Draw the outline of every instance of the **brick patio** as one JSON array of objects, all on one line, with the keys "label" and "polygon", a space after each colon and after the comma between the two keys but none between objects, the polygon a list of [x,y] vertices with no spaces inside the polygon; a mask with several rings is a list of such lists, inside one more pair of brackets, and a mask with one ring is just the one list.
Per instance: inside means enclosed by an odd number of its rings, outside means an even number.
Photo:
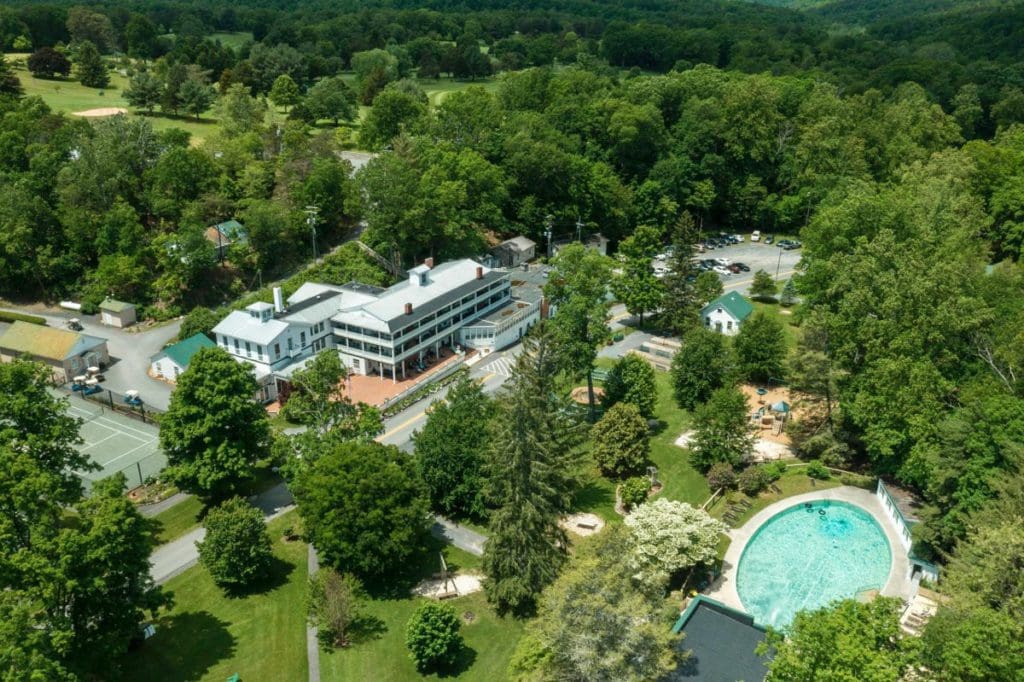
[{"label": "brick patio", "polygon": [[371,376],[352,374],[347,380],[347,385],[344,391],[345,395],[354,403],[362,402],[372,405],[379,406],[414,386],[428,382],[432,376],[452,364],[472,357],[477,351],[469,350],[461,357],[446,349],[442,349],[442,360],[431,365],[426,370],[421,372],[411,369],[407,369],[406,378],[402,380],[400,372],[396,383],[388,376],[381,377],[377,375]]}]

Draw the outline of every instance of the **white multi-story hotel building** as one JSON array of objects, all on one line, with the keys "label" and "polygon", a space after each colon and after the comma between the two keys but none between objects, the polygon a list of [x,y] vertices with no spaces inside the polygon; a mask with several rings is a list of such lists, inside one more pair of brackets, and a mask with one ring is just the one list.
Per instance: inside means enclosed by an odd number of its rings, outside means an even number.
[{"label": "white multi-story hotel building", "polygon": [[287,307],[275,288],[275,305],[259,302],[230,314],[213,329],[217,345],[238,359],[254,366],[261,388],[260,399],[275,400],[280,382],[286,381],[318,351],[335,348],[350,372],[397,380],[415,367],[422,368],[428,359],[439,357],[443,349],[475,348],[482,350],[499,349],[517,341],[541,316],[540,272],[492,270],[466,258],[433,267],[430,261],[411,269],[406,280],[385,289],[356,282],[340,286],[306,283],[287,299]]}]

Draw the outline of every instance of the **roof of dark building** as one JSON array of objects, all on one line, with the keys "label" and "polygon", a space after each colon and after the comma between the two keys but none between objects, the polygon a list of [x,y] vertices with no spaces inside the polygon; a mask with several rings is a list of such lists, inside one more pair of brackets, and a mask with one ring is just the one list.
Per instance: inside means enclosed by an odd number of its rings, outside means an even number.
[{"label": "roof of dark building", "polygon": [[699,680],[709,682],[762,682],[767,675],[766,658],[755,654],[756,647],[765,639],[766,631],[754,623],[753,617],[703,596],[698,596],[689,605],[673,628],[675,632],[681,631],[686,635],[678,646],[682,651],[690,651],[690,657],[663,680],[674,682],[691,682]]}]

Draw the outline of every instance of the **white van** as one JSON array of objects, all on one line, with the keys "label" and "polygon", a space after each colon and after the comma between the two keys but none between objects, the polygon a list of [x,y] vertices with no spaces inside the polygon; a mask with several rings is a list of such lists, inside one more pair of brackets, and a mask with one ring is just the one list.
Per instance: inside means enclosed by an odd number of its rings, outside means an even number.
[{"label": "white van", "polygon": [[761,238],[761,232],[758,230],[756,230],[752,232],[751,237],[751,241],[754,242],[759,242]]}]

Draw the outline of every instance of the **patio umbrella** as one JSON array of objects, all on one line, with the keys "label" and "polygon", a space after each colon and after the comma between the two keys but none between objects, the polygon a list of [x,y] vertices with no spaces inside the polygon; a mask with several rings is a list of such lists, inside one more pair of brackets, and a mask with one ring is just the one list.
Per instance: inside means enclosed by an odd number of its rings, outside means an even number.
[{"label": "patio umbrella", "polygon": [[783,401],[778,402],[771,405],[772,411],[783,413],[789,413],[791,408],[787,402]]}]

